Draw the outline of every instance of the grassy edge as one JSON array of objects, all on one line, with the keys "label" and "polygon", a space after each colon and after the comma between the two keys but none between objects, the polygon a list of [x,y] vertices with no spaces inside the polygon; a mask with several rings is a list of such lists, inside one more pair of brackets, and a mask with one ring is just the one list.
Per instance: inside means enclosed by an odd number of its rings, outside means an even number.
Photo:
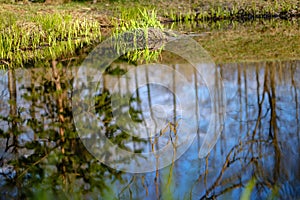
[{"label": "grassy edge", "polygon": [[[84,19],[91,20],[95,23],[100,27],[103,27],[103,22],[101,26],[101,21],[104,17],[107,21],[108,18],[101,14],[100,16],[94,14],[94,12],[98,12],[100,10],[99,5],[90,5],[79,3],[70,3],[70,4],[50,6],[49,8],[44,8],[43,4],[19,5],[5,5],[17,10],[16,14],[22,10],[26,13],[24,19],[32,18],[32,15],[44,15],[46,11],[47,15],[53,15],[53,13],[63,13],[61,14],[73,17],[78,20],[79,15],[84,17]],[[232,55],[242,55],[245,57],[236,57],[229,55],[231,54],[226,55],[226,51],[230,50],[230,45],[225,45],[226,48],[222,51],[216,50],[218,46],[223,46],[222,41],[218,41],[218,38],[224,37],[216,35],[215,37],[209,38],[204,38],[204,41],[209,44],[205,44],[203,45],[212,55],[216,62],[217,63],[240,62],[249,62],[261,60],[298,59],[297,55],[289,55],[289,53],[283,54],[283,56],[273,55],[262,58],[260,57],[248,57],[242,54],[238,53],[239,49],[235,47],[236,51],[231,52]],[[108,22],[109,26],[116,27],[123,23],[123,26],[135,20],[131,19],[137,19],[135,14],[136,9],[142,9],[138,7],[133,9],[133,7],[126,9],[125,5],[121,3],[119,6],[114,8],[114,11],[106,11],[109,12],[123,11],[117,15],[113,14],[110,18],[110,22]],[[77,47],[72,47],[70,52],[63,55],[65,56],[72,55],[76,48],[86,45],[90,44],[93,40],[88,35],[85,42],[81,42]],[[255,47],[259,50],[263,49],[256,45],[258,41],[252,43],[248,41],[248,44]],[[162,18],[162,10],[157,10],[160,15],[155,17],[161,21],[165,21]],[[240,44],[242,44],[250,38],[245,34],[243,39],[241,39]],[[205,23],[205,21],[215,21],[208,17],[202,19],[201,23]],[[285,7],[292,9],[298,9],[297,5],[291,6],[289,7],[287,3]],[[300,49],[295,43],[292,42],[286,46],[296,46],[295,49]],[[55,58],[60,56],[52,56],[50,51],[50,56],[44,55],[43,58],[49,57],[50,58]],[[6,60],[4,60],[2,55],[0,61],[6,65]],[[221,4],[212,4],[208,7],[206,9],[212,8],[212,6],[220,5]],[[215,11],[221,12],[221,7],[219,6]],[[0,10],[2,13],[9,12],[10,9],[6,9],[6,11]],[[235,39],[229,39],[229,43],[232,42],[236,42]],[[226,30],[219,30],[226,35]],[[144,8],[149,8],[150,5],[144,5]],[[77,14],[82,12],[82,8],[84,10],[83,14],[81,15]],[[59,52],[67,48],[60,48]],[[296,35],[300,35],[299,31],[294,34]],[[218,20],[224,21],[223,18],[219,18]],[[237,32],[232,35],[237,35],[240,33]],[[278,6],[275,8],[278,9],[282,7]],[[24,10],[24,6],[29,9]],[[300,51],[296,50],[296,54]],[[297,30],[297,27],[292,28]],[[13,57],[10,54],[9,58]],[[169,10],[173,9],[171,6]],[[296,15],[298,13],[293,11]],[[178,15],[183,16],[182,13]],[[130,7],[130,4],[126,5]],[[199,12],[196,9],[195,12]],[[297,41],[297,37],[296,39],[293,41]],[[128,14],[125,16],[126,12]],[[215,42],[208,43],[212,41]],[[281,30],[276,31],[280,32]],[[258,4],[254,4],[257,6]],[[152,8],[154,6],[150,6]],[[253,52],[256,50],[252,50]],[[223,8],[227,9],[226,7]],[[21,32],[20,30],[17,31]]]}]

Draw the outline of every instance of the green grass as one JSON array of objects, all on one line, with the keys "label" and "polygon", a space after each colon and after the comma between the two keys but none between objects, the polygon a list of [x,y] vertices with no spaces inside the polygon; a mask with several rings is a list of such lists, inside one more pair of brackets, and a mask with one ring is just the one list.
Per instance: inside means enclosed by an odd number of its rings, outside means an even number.
[{"label": "green grass", "polygon": [[[148,11],[145,9],[142,10],[138,8],[132,8],[125,11],[125,10],[122,11],[119,17],[120,20],[114,24],[115,27],[113,33],[113,37],[117,38],[125,32],[129,32],[133,33],[133,42],[135,43],[139,42],[139,38],[143,38],[146,43],[145,49],[135,49],[126,53],[123,57],[130,62],[136,63],[138,62],[142,63],[143,62],[150,62],[157,59],[163,49],[161,48],[154,50],[150,50],[147,45],[148,39],[148,28],[154,28],[159,30],[163,30],[163,26],[157,18],[157,14],[155,10]],[[124,44],[119,44],[118,50],[121,52],[128,47]],[[143,32],[143,36],[140,35],[141,32],[135,30],[140,30]]]},{"label": "green grass", "polygon": [[94,21],[89,21],[85,19],[74,19],[71,15],[55,13],[51,14],[39,14],[19,19],[14,13],[7,13],[7,16],[1,16],[0,49],[0,62],[3,67],[17,67],[32,61],[36,62],[40,60],[64,58],[75,53],[76,49],[92,43],[94,40],[99,40],[101,36],[99,23]]}]

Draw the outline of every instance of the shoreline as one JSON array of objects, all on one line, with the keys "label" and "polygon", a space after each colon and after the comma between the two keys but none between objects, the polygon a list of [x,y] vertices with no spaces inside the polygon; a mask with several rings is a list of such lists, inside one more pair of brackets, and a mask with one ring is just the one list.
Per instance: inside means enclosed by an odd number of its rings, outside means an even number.
[{"label": "shoreline", "polygon": [[[300,47],[297,41],[300,41],[300,32],[299,28],[300,16],[300,2],[296,5],[291,5],[285,2],[284,5],[278,4],[276,8],[265,7],[263,11],[258,9],[264,2],[250,6],[242,3],[237,6],[236,2],[241,2],[245,0],[225,1],[221,3],[207,4],[201,7],[202,10],[197,9],[198,5],[190,4],[182,11],[176,13],[172,11],[176,8],[184,6],[180,3],[172,4],[166,9],[156,8],[162,4],[166,4],[166,2],[161,2],[155,6],[151,5],[151,0],[147,2],[136,3],[137,7],[132,6],[133,2],[125,3],[128,1],[118,2],[111,2],[109,1],[95,4],[85,3],[71,3],[55,5],[46,5],[42,3],[30,3],[25,5],[19,4],[5,4],[1,3],[0,14],[9,22],[3,22],[1,34],[8,35],[6,28],[11,24],[16,23],[21,31],[28,30],[34,35],[40,37],[39,41],[44,39],[36,26],[30,20],[43,16],[53,16],[57,14],[71,19],[71,26],[73,20],[78,24],[78,28],[73,30],[74,37],[64,39],[78,42],[75,46],[69,45],[70,47],[66,54],[62,49],[58,49],[56,54],[43,54],[41,59],[58,59],[62,60],[72,56],[78,52],[77,48],[87,45],[94,45],[100,42],[105,37],[112,33],[113,29],[137,20],[137,13],[143,9],[155,11],[155,18],[163,25],[174,24],[197,24],[194,26],[213,26],[211,24],[216,24],[216,28],[211,27],[211,32],[207,37],[195,38],[206,49],[210,52],[216,63],[240,62],[244,62],[256,60],[284,60],[297,59],[300,54]],[[34,61],[36,56],[35,52],[31,53],[32,45],[27,46],[28,41],[24,47],[11,50],[10,57],[4,57],[0,47],[0,68],[5,68],[16,61],[10,59],[15,52],[25,51]],[[92,30],[92,34],[81,34],[82,38],[77,41],[78,37],[74,32],[82,32],[82,23],[87,25],[86,30]],[[32,61],[32,59],[27,60],[20,57],[17,65]],[[46,40],[41,44],[37,44],[38,48],[49,46],[51,47],[52,43],[45,44]],[[64,41],[60,39],[61,35],[57,35],[54,39],[54,43]],[[291,34],[282,34],[287,29],[292,29]],[[265,20],[271,21],[270,24],[258,22]],[[230,31],[235,25],[240,26],[239,30],[234,29]],[[250,23],[258,23],[251,27],[246,26]],[[67,49],[68,45],[64,44],[63,48]],[[66,29],[63,35],[69,34]],[[61,52],[63,56],[56,56]],[[226,4],[228,7],[219,7]],[[96,26],[100,27],[97,33]],[[285,48],[287,47],[293,47],[293,49]],[[222,29],[221,24],[225,24]],[[265,40],[261,43],[262,38]],[[19,18],[20,14],[23,18]]]}]

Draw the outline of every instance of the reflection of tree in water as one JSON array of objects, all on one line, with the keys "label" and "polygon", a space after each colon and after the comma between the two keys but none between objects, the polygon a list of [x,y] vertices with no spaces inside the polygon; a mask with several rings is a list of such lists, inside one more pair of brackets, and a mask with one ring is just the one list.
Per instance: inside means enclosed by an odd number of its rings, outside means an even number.
[{"label": "reflection of tree in water", "polygon": [[9,118],[9,123],[8,123],[10,128],[8,137],[7,138],[8,143],[10,139],[9,139],[12,135],[12,144],[9,146],[8,146],[6,150],[10,148],[10,147],[14,147],[13,148],[12,152],[17,153],[18,153],[18,151],[16,147],[18,146],[18,133],[19,135],[17,124],[20,118],[17,108],[16,102],[17,98],[16,79],[15,72],[13,69],[9,69],[8,72],[8,84],[9,92],[10,100],[9,98],[10,110],[9,115],[8,120]]},{"label": "reflection of tree in water", "polygon": [[[112,176],[116,180],[120,180],[121,173],[104,166],[88,153],[77,136],[76,134],[71,112],[72,111],[70,99],[71,75],[69,71],[59,63],[53,61],[50,69],[45,70],[39,69],[28,70],[28,73],[31,77],[31,83],[16,88],[17,81],[13,69],[8,72],[8,85],[10,97],[10,112],[8,116],[1,116],[1,119],[7,123],[9,128],[2,130],[1,139],[6,141],[6,146],[4,152],[1,156],[1,196],[4,198],[9,198],[20,199],[34,195],[37,199],[45,195],[52,195],[61,198],[78,198],[91,197],[96,198],[100,194],[104,195],[106,191],[111,191],[105,180]],[[28,78],[25,76],[21,78],[23,84],[22,78]]]},{"label": "reflection of tree in water", "polygon": [[[95,98],[95,111],[99,120],[102,122],[102,126],[97,128],[101,130],[99,134],[104,134],[113,144],[117,144],[120,148],[125,149],[129,151],[135,152],[137,153],[142,151],[134,144],[142,144],[146,141],[130,135],[130,133],[127,133],[115,123],[115,119],[113,117],[113,109],[111,103],[112,99],[112,95],[106,87],[105,78],[103,78],[103,88],[98,94]],[[129,105],[129,102],[123,101],[120,107],[128,111],[133,118],[140,122],[137,117],[142,111],[135,109]],[[106,71],[106,75],[116,76],[119,77],[127,71],[118,66],[116,67],[110,67]],[[128,143],[133,143],[132,148],[127,146]],[[140,100],[137,99],[132,99],[135,102]],[[120,99],[125,97],[119,96]],[[113,95],[119,95],[118,93]]]},{"label": "reflection of tree in water", "polygon": [[[206,188],[205,193],[201,199],[213,199],[219,197],[225,197],[226,193],[244,188],[252,176],[256,180],[255,189],[249,192],[255,193],[255,198],[262,199],[274,197],[285,199],[295,197],[300,195],[295,186],[299,183],[299,179],[293,180],[292,176],[300,176],[297,172],[298,166],[289,166],[291,163],[290,159],[285,157],[286,154],[294,152],[294,160],[299,160],[299,155],[295,152],[299,147],[299,142],[293,146],[286,146],[285,144],[291,141],[297,142],[286,136],[299,137],[299,132],[293,132],[286,129],[290,120],[282,118],[294,113],[292,107],[282,107],[283,103],[292,103],[288,106],[299,106],[297,96],[290,102],[283,102],[290,97],[286,97],[282,94],[278,94],[279,82],[282,74],[278,73],[278,65],[274,62],[267,62],[265,68],[260,68],[256,65],[256,71],[254,75],[245,68],[238,67],[238,91],[239,102],[235,108],[239,110],[240,116],[236,119],[240,120],[240,131],[238,144],[234,145],[229,151],[226,156],[224,162],[220,165],[221,169],[215,175],[214,181],[209,180],[210,173],[210,169],[214,164],[217,155],[213,151],[206,159],[206,169],[204,173],[199,176],[199,181],[204,181]],[[247,86],[253,76],[256,77],[257,94],[256,95],[257,103],[252,102],[250,97],[252,94],[247,91],[248,87],[253,87],[254,85]],[[285,72],[289,78],[288,83],[296,75],[291,68],[287,68],[290,70]],[[299,124],[299,120],[296,116],[296,120]],[[261,74],[263,74],[263,81],[261,75]],[[247,126],[246,130],[244,126]]]},{"label": "reflection of tree in water", "polygon": [[[20,79],[17,71],[10,70],[7,75],[7,96],[10,100],[5,113],[1,110],[1,125],[0,135],[1,145],[0,166],[0,192],[1,198],[7,198],[20,199],[33,196],[35,191],[42,191],[37,195],[51,194],[60,198],[98,198],[109,194],[125,199],[138,197],[142,198],[185,197],[193,199],[205,198],[230,198],[240,195],[251,178],[255,177],[256,183],[252,195],[258,199],[264,199],[273,195],[282,199],[287,199],[300,196],[298,187],[300,178],[299,169],[300,126],[299,111],[299,63],[295,62],[284,63],[268,62],[262,67],[258,64],[242,66],[242,64],[233,68],[220,68],[228,94],[228,109],[225,127],[221,138],[214,149],[205,159],[199,160],[197,156],[197,147],[192,147],[178,160],[170,166],[152,173],[136,174],[124,174],[111,169],[103,165],[87,152],[76,134],[70,105],[72,78],[72,72],[63,67],[61,63],[57,63],[46,70],[29,69]],[[111,94],[108,90],[103,89],[96,98],[95,110],[98,116],[103,122],[102,131],[116,144],[122,146],[133,140],[133,136],[129,136],[118,128],[112,119]],[[143,119],[140,107],[133,106],[129,109],[131,116],[138,122]],[[115,181],[115,186],[122,189],[116,194],[108,193],[114,189],[109,188],[109,181]],[[139,105],[141,100],[138,94],[131,98],[132,104]],[[143,145],[132,145],[130,150],[138,152]],[[135,144],[143,144],[143,140],[136,139]],[[24,79],[30,75],[29,81],[18,81]],[[201,107],[194,112],[202,113]],[[112,73],[118,75],[117,71],[110,69]],[[278,65],[287,65],[281,69]]]},{"label": "reflection of tree in water", "polygon": [[[211,153],[203,160],[198,160],[193,156],[197,153],[193,147],[181,158],[167,168],[148,174],[141,174],[128,178],[128,183],[121,191],[120,198],[129,198],[133,191],[139,191],[139,193],[132,196],[139,198],[175,198],[184,196],[193,199],[214,199],[218,198],[225,199],[237,198],[246,190],[250,180],[255,180],[255,187],[250,192],[253,198],[264,199],[273,197],[283,199],[290,199],[300,196],[298,187],[300,178],[299,169],[299,148],[300,144],[299,137],[299,91],[299,68],[295,62],[269,62],[263,63],[240,65],[233,68],[220,68],[227,90],[229,109],[224,130],[221,139]],[[200,107],[199,113],[203,112]]]},{"label": "reflection of tree in water", "polygon": [[[257,199],[264,199],[272,196],[286,198],[300,196],[297,186],[299,182],[299,167],[294,165],[299,159],[298,151],[299,147],[299,98],[297,94],[299,90],[298,81],[299,71],[285,63],[268,62],[260,67],[261,63],[246,65],[241,64],[233,68],[220,68],[222,76],[224,76],[225,86],[229,87],[228,92],[229,113],[225,122],[226,127],[222,134],[221,138],[212,152],[203,160],[198,160],[194,157],[198,152],[193,151],[184,156],[167,168],[148,174],[128,176],[127,183],[119,194],[119,198],[129,198],[130,196],[148,198],[161,198],[169,195],[176,197],[183,194],[192,198],[230,198],[242,194],[252,177],[256,180],[255,187],[252,193]],[[278,71],[279,65],[285,65],[282,74]],[[143,119],[137,112],[136,121]],[[132,191],[139,191],[139,194],[132,194]],[[202,113],[201,106],[199,112],[196,108],[195,112]],[[185,167],[190,166],[189,162],[193,162],[192,167]],[[136,98],[136,105],[140,100]]]}]

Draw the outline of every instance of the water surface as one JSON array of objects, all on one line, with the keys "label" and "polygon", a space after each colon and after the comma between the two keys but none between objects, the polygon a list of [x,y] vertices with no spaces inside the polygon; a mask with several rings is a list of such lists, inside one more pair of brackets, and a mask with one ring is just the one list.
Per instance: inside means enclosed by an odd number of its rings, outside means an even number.
[{"label": "water surface", "polygon": [[[201,76],[181,62],[170,64],[171,68],[179,71],[193,87],[185,87],[184,83],[174,76],[165,76],[149,69],[149,74],[132,73],[132,80],[124,79],[124,73],[136,67],[125,62],[116,62],[101,80],[95,103],[95,107],[98,118],[98,128],[114,143],[132,152],[149,152],[162,148],[169,143],[175,143],[179,133],[196,135],[193,142],[176,161],[162,169],[153,172],[134,174],[115,170],[102,164],[87,151],[77,133],[72,114],[73,77],[83,76],[78,70],[58,63],[49,68],[24,69],[1,71],[0,88],[1,99],[0,104],[0,131],[1,135],[0,156],[1,171],[0,186],[2,199],[32,197],[39,198],[44,195],[52,195],[61,198],[81,198],[88,199],[113,197],[117,199],[183,199],[202,199],[209,198],[232,199],[241,195],[252,178],[257,181],[251,195],[252,199],[263,199],[274,196],[284,199],[296,199],[300,197],[300,155],[300,103],[300,61],[267,61],[254,63],[224,64],[217,66],[222,78],[226,96],[226,114],[221,135],[211,152],[204,158],[199,159],[198,154],[210,121],[212,106],[209,93]],[[129,135],[115,122],[111,102],[113,95],[126,95],[129,90],[130,103],[125,110],[135,122],[137,131]],[[175,125],[181,116],[182,106],[192,115],[196,116],[197,123],[186,129],[180,129]],[[147,84],[136,87],[136,83],[142,82],[151,77],[167,79],[170,88],[154,84]],[[197,102],[191,99],[190,96],[197,96]],[[177,96],[169,88],[176,89]],[[93,138],[91,134],[86,138]],[[137,88],[133,91],[130,87]]]}]

